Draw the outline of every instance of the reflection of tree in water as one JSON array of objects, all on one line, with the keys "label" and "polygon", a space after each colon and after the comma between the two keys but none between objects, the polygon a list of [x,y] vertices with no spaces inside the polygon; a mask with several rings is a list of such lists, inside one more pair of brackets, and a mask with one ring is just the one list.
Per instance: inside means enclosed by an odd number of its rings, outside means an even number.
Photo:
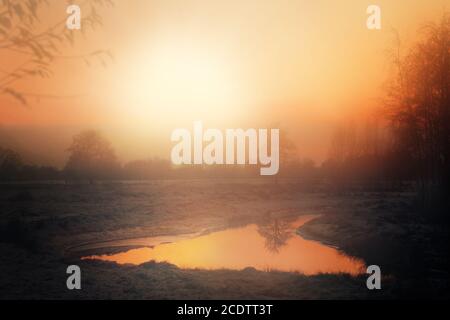
[{"label": "reflection of tree in water", "polygon": [[285,245],[287,241],[292,235],[291,230],[291,226],[289,222],[278,219],[274,219],[266,223],[258,225],[258,232],[261,236],[265,238],[265,246],[270,252],[278,253],[281,247]]}]

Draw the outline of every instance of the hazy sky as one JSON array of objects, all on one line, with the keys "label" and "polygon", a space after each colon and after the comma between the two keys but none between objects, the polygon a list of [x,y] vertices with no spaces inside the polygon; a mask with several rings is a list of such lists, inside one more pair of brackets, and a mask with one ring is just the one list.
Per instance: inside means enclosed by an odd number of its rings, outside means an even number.
[{"label": "hazy sky", "polygon": [[[423,23],[439,19],[448,7],[448,0],[379,0],[373,1],[353,0],[331,1],[317,0],[237,1],[135,0],[131,1],[117,0],[115,7],[102,10],[104,26],[87,34],[86,39],[80,38],[75,47],[64,49],[64,55],[80,55],[99,49],[111,49],[116,59],[105,68],[95,62],[88,68],[81,59],[59,58],[54,63],[54,76],[49,80],[32,79],[18,83],[16,87],[31,93],[58,95],[60,99],[32,99],[28,108],[5,96],[0,96],[0,144],[16,144],[40,161],[61,165],[71,136],[80,130],[91,128],[101,130],[112,142],[122,160],[158,156],[168,158],[170,150],[170,132],[177,127],[192,127],[193,120],[202,120],[206,127],[230,128],[241,127],[280,127],[296,142],[300,157],[311,157],[320,161],[326,154],[331,132],[337,124],[345,119],[361,117],[377,106],[383,84],[389,72],[388,53],[394,39],[392,29],[398,30],[405,43],[414,38],[417,30]],[[382,12],[382,31],[366,29],[366,7],[371,4],[380,5]],[[65,17],[66,1],[55,1],[41,13],[45,21],[56,21]],[[8,70],[27,57],[0,51],[1,70]]]}]

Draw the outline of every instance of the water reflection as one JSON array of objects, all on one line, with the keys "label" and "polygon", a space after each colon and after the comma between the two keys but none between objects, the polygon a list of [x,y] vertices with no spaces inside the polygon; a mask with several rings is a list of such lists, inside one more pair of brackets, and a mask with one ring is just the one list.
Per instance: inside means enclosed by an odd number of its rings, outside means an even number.
[{"label": "water reflection", "polygon": [[265,246],[270,252],[278,253],[282,246],[286,245],[287,241],[290,237],[294,235],[292,231],[292,223],[289,223],[280,219],[274,219],[264,224],[258,224],[258,232],[265,240]]},{"label": "water reflection", "polygon": [[337,250],[317,242],[304,239],[295,233],[295,229],[315,217],[311,216],[302,216],[290,222],[288,220],[276,219],[258,225],[254,224],[239,228],[231,229],[169,243],[159,244],[152,248],[148,247],[130,250],[112,255],[98,255],[85,257],[82,259],[96,259],[115,262],[121,264],[140,264],[153,260],[157,262],[165,261],[176,265],[181,268],[222,269],[241,269],[249,267],[264,271],[273,270],[302,272],[308,275],[320,273],[341,273],[358,274],[363,272],[364,264],[361,260],[344,255]]}]

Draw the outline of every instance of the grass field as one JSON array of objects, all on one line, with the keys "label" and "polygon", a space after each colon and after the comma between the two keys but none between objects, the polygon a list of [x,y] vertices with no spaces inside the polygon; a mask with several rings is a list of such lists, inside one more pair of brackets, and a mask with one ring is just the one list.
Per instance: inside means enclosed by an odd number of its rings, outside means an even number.
[{"label": "grass field", "polygon": [[[182,180],[139,182],[123,182],[86,185],[77,185],[56,183],[0,185],[0,250],[2,257],[0,264],[0,298],[5,299],[61,299],[103,299],[107,298],[128,299],[267,299],[348,299],[443,298],[448,297],[449,280],[448,241],[448,226],[429,222],[413,211],[414,194],[406,192],[348,192],[332,193],[318,190],[306,192],[304,187],[294,180],[270,181],[257,180]],[[322,274],[306,276],[299,273],[270,271],[258,271],[251,267],[240,270],[216,270],[182,269],[168,263],[149,262],[139,265],[118,265],[112,262],[81,260],[75,248],[106,241],[144,237],[173,236],[191,233],[208,233],[258,222],[268,218],[294,217],[306,214],[320,214],[318,218],[297,229],[299,236],[336,247],[344,253],[362,259],[368,264],[378,264],[382,271],[382,290],[367,290],[365,274],[353,277],[346,274]],[[82,290],[69,291],[66,287],[66,269],[69,264],[78,264],[82,271]],[[120,249],[107,247],[96,248],[97,253],[113,253]]]}]

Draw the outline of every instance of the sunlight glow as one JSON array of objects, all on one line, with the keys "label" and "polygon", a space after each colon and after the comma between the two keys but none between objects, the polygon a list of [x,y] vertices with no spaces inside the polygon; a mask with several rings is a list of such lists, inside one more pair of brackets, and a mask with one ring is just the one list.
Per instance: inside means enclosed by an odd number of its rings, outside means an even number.
[{"label": "sunlight glow", "polygon": [[231,117],[242,99],[237,92],[237,79],[233,78],[231,63],[219,54],[215,54],[207,49],[201,50],[196,46],[175,43],[161,44],[153,47],[145,46],[137,50],[132,50],[121,70],[120,83],[116,83],[117,89],[113,95],[118,95],[118,100],[122,107],[140,117],[149,118],[157,116],[159,121],[172,123],[178,121],[184,122],[198,118],[209,120],[226,119]]}]

